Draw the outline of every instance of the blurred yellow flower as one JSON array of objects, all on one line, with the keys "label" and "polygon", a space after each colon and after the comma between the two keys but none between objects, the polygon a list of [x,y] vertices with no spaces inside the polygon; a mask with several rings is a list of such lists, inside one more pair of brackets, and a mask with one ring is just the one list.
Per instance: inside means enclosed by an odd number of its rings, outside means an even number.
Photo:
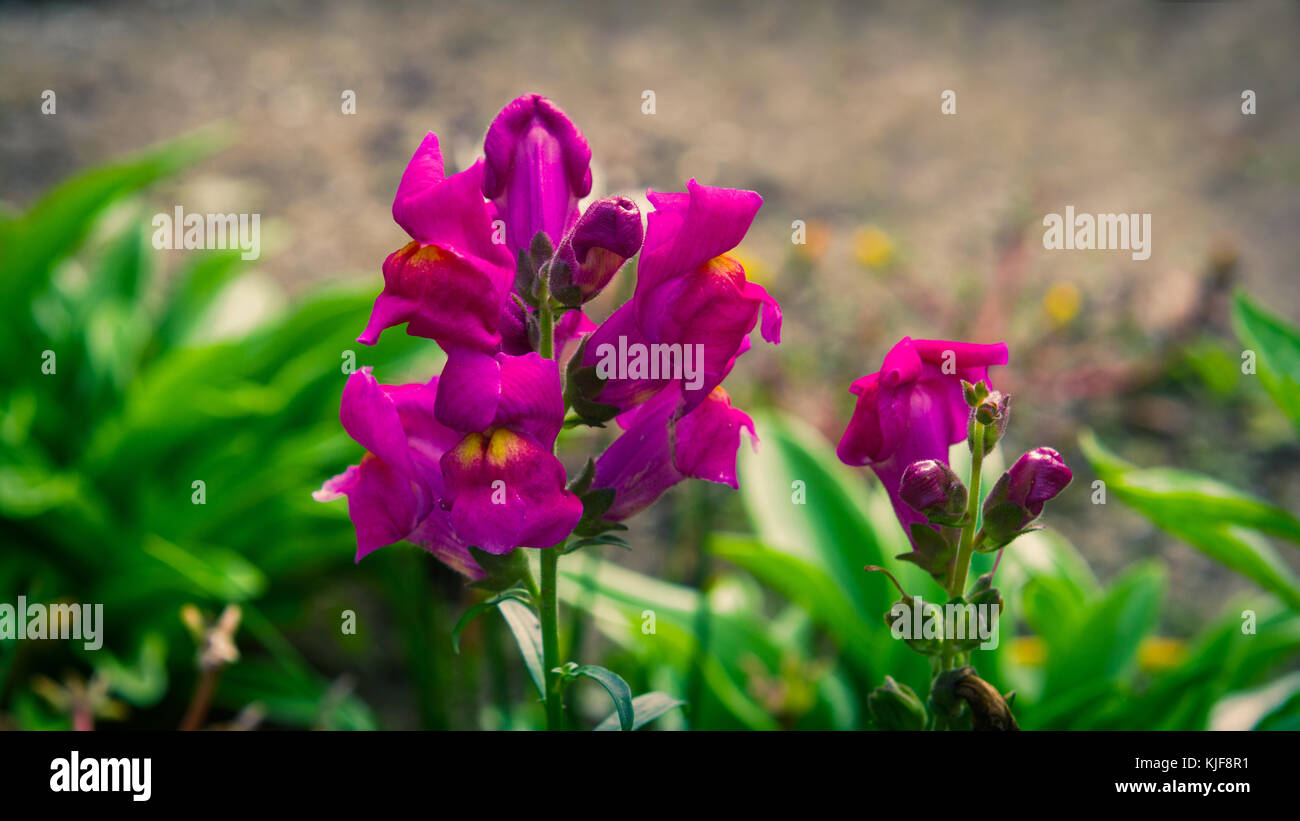
[{"label": "blurred yellow flower", "polygon": [[[1162,637],[1145,637],[1139,646],[1138,655],[1139,668],[1147,672],[1155,672],[1174,668],[1186,658],[1186,648],[1184,640]],[[1046,647],[1042,639],[1036,636],[1014,638],[1010,644],[1011,656],[1016,663],[1028,667],[1040,667],[1046,662]]]},{"label": "blurred yellow flower", "polygon": [[1041,638],[1034,636],[1014,638],[1010,645],[1011,655],[1016,663],[1024,666],[1035,667],[1042,665],[1046,657],[1046,650]]},{"label": "blurred yellow flower", "polygon": [[1072,283],[1062,282],[1052,285],[1043,298],[1043,308],[1053,329],[1059,329],[1065,327],[1077,316],[1081,303],[1081,294],[1078,288]]},{"label": "blurred yellow flower", "polygon": [[857,261],[868,269],[879,270],[889,267],[895,260],[895,246],[889,235],[875,225],[870,225],[855,232],[853,239],[854,254]]},{"label": "blurred yellow flower", "polygon": [[1139,665],[1142,670],[1149,672],[1164,670],[1175,667],[1184,660],[1187,654],[1185,642],[1179,639],[1156,637],[1149,637],[1143,640],[1139,648]]}]

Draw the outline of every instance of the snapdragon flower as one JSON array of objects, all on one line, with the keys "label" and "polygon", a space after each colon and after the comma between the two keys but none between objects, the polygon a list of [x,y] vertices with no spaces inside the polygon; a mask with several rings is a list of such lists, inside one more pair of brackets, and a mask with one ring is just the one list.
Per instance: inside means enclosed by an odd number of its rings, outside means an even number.
[{"label": "snapdragon flower", "polygon": [[933,460],[948,466],[949,446],[967,439],[970,409],[963,394],[962,382],[986,382],[989,367],[1007,363],[1007,347],[1001,343],[989,345],[932,340],[914,340],[905,336],[886,354],[880,370],[854,381],[850,390],[858,397],[854,413],[836,450],[841,461],[853,466],[870,466],[889,494],[898,520],[909,536],[912,524],[926,519],[899,496],[902,473],[916,461]]}]

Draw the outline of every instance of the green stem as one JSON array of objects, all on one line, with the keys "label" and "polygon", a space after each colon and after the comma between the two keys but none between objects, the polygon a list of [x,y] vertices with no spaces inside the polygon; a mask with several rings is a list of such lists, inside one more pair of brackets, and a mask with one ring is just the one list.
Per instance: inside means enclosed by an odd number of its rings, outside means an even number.
[{"label": "green stem", "polygon": [[563,728],[563,706],[558,668],[561,664],[559,649],[557,578],[561,544],[541,551],[541,592],[539,604],[543,646],[543,660],[545,672],[546,692],[545,700],[548,730],[558,730]]},{"label": "green stem", "polygon": [[975,424],[967,513],[967,520],[962,529],[960,543],[953,574],[953,580],[948,592],[953,596],[963,596],[965,589],[973,550],[980,499],[980,487],[982,463],[984,454],[984,425]]},{"label": "green stem", "polygon": [[538,293],[539,344],[539,353],[542,358],[549,359],[554,359],[554,314],[550,303],[549,270],[541,275]]},{"label": "green stem", "polygon": [[[564,540],[560,544],[540,551],[541,578],[538,604],[542,633],[544,670],[546,686],[545,701],[548,730],[562,730],[564,718],[561,687],[558,618],[558,563]],[[546,359],[554,359],[554,316],[550,300],[549,271],[543,272],[538,290],[539,354]]]}]

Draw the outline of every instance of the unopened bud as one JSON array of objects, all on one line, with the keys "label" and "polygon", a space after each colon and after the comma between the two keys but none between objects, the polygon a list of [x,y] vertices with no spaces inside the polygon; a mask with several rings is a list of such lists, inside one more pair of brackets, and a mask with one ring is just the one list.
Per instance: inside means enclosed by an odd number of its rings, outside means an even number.
[{"label": "unopened bud", "polygon": [[872,691],[868,698],[868,708],[878,728],[882,730],[917,731],[924,729],[927,721],[927,713],[921,700],[911,688],[894,680],[891,676],[886,675],[883,685]]},{"label": "unopened bud", "polygon": [[989,388],[983,381],[972,383],[965,380],[961,380],[961,384],[963,392],[963,396],[968,406],[973,408],[980,404],[983,399],[989,395]]},{"label": "unopened bud", "polygon": [[1005,433],[1009,419],[1010,397],[998,391],[991,391],[973,407],[968,420],[968,445],[973,453],[976,425],[983,426],[983,455],[990,453]]},{"label": "unopened bud", "polygon": [[1072,481],[1072,473],[1057,451],[1051,448],[1039,447],[1021,456],[1008,472],[1002,475],[989,493],[984,503],[981,535],[981,550],[992,550],[1005,545],[1026,531],[1041,513],[1046,502],[1060,493]]},{"label": "unopened bud", "polygon": [[930,523],[942,525],[958,525],[965,514],[968,498],[968,490],[955,472],[946,464],[938,460],[930,459],[915,462],[908,466],[900,480],[899,496],[907,504],[925,516]]}]

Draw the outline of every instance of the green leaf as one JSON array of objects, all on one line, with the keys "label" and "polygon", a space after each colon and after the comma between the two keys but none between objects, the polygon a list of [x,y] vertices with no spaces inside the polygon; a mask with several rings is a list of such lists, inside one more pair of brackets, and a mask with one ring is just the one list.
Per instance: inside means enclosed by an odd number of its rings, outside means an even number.
[{"label": "green leaf", "polygon": [[[778,639],[772,620],[758,609],[757,604],[728,593],[727,578],[720,579],[706,598],[700,591],[641,574],[587,554],[579,561],[561,564],[559,594],[563,602],[591,613],[594,625],[623,650],[635,655],[644,669],[662,670],[684,677],[698,669],[704,683],[698,703],[692,705],[692,718],[711,727],[766,730],[779,729],[779,725],[745,688],[755,661],[770,670],[778,669],[783,648],[789,644]],[[709,608],[706,652],[696,634],[702,610]],[[646,614],[654,615],[654,633],[645,633]]]},{"label": "green leaf", "polygon": [[[838,462],[833,445],[813,429],[793,417],[755,414],[754,419],[762,444],[756,455],[742,447],[739,461],[742,500],[763,549],[736,550],[736,542],[726,546],[730,558],[805,609],[832,637],[865,680],[878,680],[887,672],[920,688],[927,681],[924,664],[882,627],[881,618],[894,601],[892,584],[862,571],[867,564],[894,568],[909,589],[913,586],[906,577],[912,567],[895,562],[892,557],[911,548],[878,484],[874,494],[867,491],[873,480],[866,471],[855,471]],[[910,678],[899,666],[910,665],[919,678]],[[932,584],[928,576],[917,571],[921,586]]]},{"label": "green leaf", "polygon": [[[1240,599],[1225,606],[1222,617],[1198,634],[1189,644],[1184,660],[1172,669],[1156,674],[1144,692],[1126,694],[1109,713],[1089,722],[1090,729],[1205,730],[1212,710],[1225,695],[1258,684],[1275,671],[1294,661],[1300,641],[1300,616],[1286,611],[1273,600],[1260,601],[1257,595],[1249,599]],[[1242,613],[1248,610],[1257,616],[1256,632],[1243,632]]]},{"label": "green leaf", "polygon": [[634,729],[634,709],[630,687],[622,677],[603,667],[592,665],[583,665],[566,674],[567,678],[586,677],[599,683],[609,694],[615,705],[615,714],[622,730],[629,731]]},{"label": "green leaf", "polygon": [[178,274],[171,288],[159,325],[157,334],[163,346],[170,347],[186,343],[198,335],[222,293],[245,269],[240,266],[240,250],[211,251],[196,255],[191,263]]},{"label": "green leaf", "polygon": [[1240,291],[1235,295],[1232,307],[1233,324],[1241,344],[1247,349],[1255,352],[1257,372],[1271,398],[1296,427],[1300,430],[1300,330],[1280,317],[1265,310]]},{"label": "green leaf", "polygon": [[266,589],[266,578],[260,570],[234,551],[218,548],[209,548],[201,550],[189,550],[157,536],[148,536],[143,548],[144,552],[175,573],[192,592],[220,601],[241,602],[256,598]]},{"label": "green leaf", "polygon": [[500,601],[497,605],[512,633],[533,682],[540,696],[545,700],[546,694],[546,679],[544,669],[544,657],[540,622],[535,614],[528,606],[513,598]]},{"label": "green leaf", "polygon": [[1090,430],[1079,435],[1081,448],[1101,479],[1126,502],[1154,517],[1184,521],[1219,522],[1250,527],[1300,543],[1300,520],[1289,513],[1253,495],[1202,474],[1171,468],[1139,468],[1120,459],[1105,448]]},{"label": "green leaf", "polygon": [[[678,707],[684,707],[686,703],[663,692],[654,691],[640,695],[632,699],[631,705],[634,717],[630,729],[635,730],[640,728]],[[611,731],[621,728],[621,716],[617,710],[598,724],[593,730],[597,731]]]},{"label": "green leaf", "polygon": [[750,537],[736,534],[716,533],[709,536],[709,549],[712,554],[742,567],[771,586],[787,598],[804,606],[818,623],[829,626],[833,634],[848,647],[870,647],[872,640],[871,628],[880,622],[878,613],[871,622],[862,620],[835,580],[821,568],[805,560],[771,548]]},{"label": "green leaf", "polygon": [[498,606],[501,602],[511,599],[528,604],[531,600],[527,591],[522,588],[515,588],[502,592],[472,606],[466,610],[454,626],[451,636],[454,650],[458,655],[460,651],[459,640],[462,632],[472,621],[484,612]]},{"label": "green leaf", "polygon": [[1041,633],[1047,645],[1043,702],[1035,705],[1032,715],[1037,729],[1069,729],[1097,721],[1102,712],[1110,706],[1135,675],[1139,644],[1157,624],[1165,582],[1164,567],[1154,562],[1138,564],[1121,576],[1103,595],[1083,604],[1056,599],[1055,607],[1043,607],[1044,592],[1058,596],[1068,588],[1058,583],[1043,585],[1044,580],[1035,580],[1025,589],[1026,619]]},{"label": "green leaf", "polygon": [[567,543],[562,550],[564,555],[570,554],[584,547],[599,546],[613,546],[630,551],[631,547],[624,539],[611,533],[603,533],[595,536],[580,539]]},{"label": "green leaf", "polygon": [[1108,490],[1166,531],[1199,549],[1214,559],[1280,596],[1294,608],[1300,608],[1300,584],[1260,531],[1300,542],[1300,521],[1287,512],[1251,495],[1206,476],[1174,469],[1142,469],[1126,463],[1105,449],[1090,430],[1080,435],[1081,448]]}]

